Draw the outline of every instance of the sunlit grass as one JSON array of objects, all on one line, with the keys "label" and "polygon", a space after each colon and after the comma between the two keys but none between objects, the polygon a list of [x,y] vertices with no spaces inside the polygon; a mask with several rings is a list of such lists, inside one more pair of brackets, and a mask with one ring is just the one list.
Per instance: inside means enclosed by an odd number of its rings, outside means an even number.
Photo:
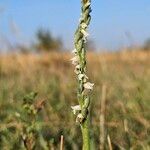
[{"label": "sunlit grass", "polygon": [[[54,141],[55,148],[59,145],[60,135],[64,135],[66,149],[79,149],[81,146],[81,140],[79,137],[79,128],[74,123],[74,115],[69,113],[71,110],[70,106],[76,104],[76,82],[71,78],[75,77],[72,67],[69,61],[71,57],[69,53],[50,53],[48,54],[37,55],[31,54],[27,54],[0,56],[0,123],[2,127],[15,123],[16,121],[14,117],[16,112],[22,111],[22,97],[32,91],[39,92],[38,96],[39,100],[46,99],[46,104],[45,109],[40,112],[40,121],[45,125],[42,130],[43,133],[49,141]],[[95,88],[92,95],[92,124],[93,131],[92,135],[95,145],[99,145],[99,115],[100,107],[101,89],[103,84],[107,84],[106,127],[107,133],[109,133],[113,145],[118,145],[125,148],[127,147],[127,143],[124,130],[123,123],[125,117],[128,121],[129,135],[132,147],[135,149],[145,149],[150,147],[149,135],[150,129],[150,112],[149,108],[150,104],[150,97],[149,93],[150,89],[150,60],[149,62],[150,52],[142,52],[131,51],[133,52],[106,54],[101,54],[89,53],[88,56],[89,63],[88,64],[89,76],[95,84]],[[10,137],[5,136],[6,140],[3,140],[7,143]],[[0,128],[1,135],[5,132]],[[10,130],[12,136],[14,131]]]}]

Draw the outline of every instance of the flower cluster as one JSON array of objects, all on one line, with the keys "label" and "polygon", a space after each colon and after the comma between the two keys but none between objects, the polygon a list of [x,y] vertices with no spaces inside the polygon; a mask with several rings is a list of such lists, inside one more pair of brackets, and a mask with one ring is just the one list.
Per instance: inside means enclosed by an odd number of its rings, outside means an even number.
[{"label": "flower cluster", "polygon": [[72,52],[74,55],[75,56],[71,59],[72,63],[75,67],[74,71],[77,76],[78,84],[78,100],[80,104],[80,105],[73,106],[71,107],[73,111],[73,112],[77,117],[76,121],[82,123],[83,120],[87,118],[90,101],[89,96],[90,91],[94,89],[93,88],[94,84],[89,82],[86,73],[86,52],[85,47],[86,49],[87,37],[90,35],[87,33],[87,29],[90,22],[91,17],[90,16],[91,9],[90,4],[91,6],[91,0],[82,0],[82,11],[80,20],[79,20],[80,22],[75,34],[75,48]]},{"label": "flower cluster", "polygon": [[75,65],[75,70],[74,71],[77,75],[79,81],[81,81],[82,80],[84,84],[85,85],[83,85],[85,89],[89,90],[93,90],[93,88],[94,84],[89,82],[87,82],[88,78],[86,74],[81,72],[81,66],[79,61],[80,61],[77,50],[75,48],[72,52],[76,55],[71,59],[73,65]]},{"label": "flower cluster", "polygon": [[[76,49],[75,49],[71,52],[74,53],[75,56],[71,59],[73,65],[75,65],[75,69],[74,71],[77,75],[78,80],[81,81],[82,81],[82,85],[84,89],[84,92],[82,93],[86,93],[88,92],[88,93],[92,90],[93,90],[94,83],[92,83],[88,82],[88,78],[87,75],[83,72],[81,70],[80,57],[79,59],[78,53]],[[85,118],[84,117],[81,112],[81,106],[79,105],[75,105],[77,106],[71,106],[72,110],[75,115],[77,115],[76,122],[83,122],[81,121]],[[85,92],[86,90],[87,92]]]},{"label": "flower cluster", "polygon": [[74,115],[77,115],[76,122],[79,123],[77,122],[82,122],[82,121],[84,118],[81,112],[81,106],[79,105],[75,105],[77,106],[71,106],[72,110]]}]

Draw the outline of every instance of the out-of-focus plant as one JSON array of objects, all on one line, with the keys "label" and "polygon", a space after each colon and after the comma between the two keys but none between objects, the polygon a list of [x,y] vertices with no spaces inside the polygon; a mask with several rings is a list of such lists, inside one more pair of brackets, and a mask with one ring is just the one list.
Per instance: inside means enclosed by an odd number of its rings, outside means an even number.
[{"label": "out-of-focus plant", "polygon": [[27,150],[32,150],[36,148],[38,146],[45,150],[48,150],[48,144],[44,139],[41,132],[40,131],[42,126],[41,125],[39,121],[38,116],[40,111],[44,106],[45,101],[44,100],[38,101],[36,101],[37,93],[33,92],[27,95],[23,98],[23,110],[22,114],[18,114],[19,119],[22,125],[22,132],[21,134],[24,145]]},{"label": "out-of-focus plant", "polygon": [[143,46],[143,49],[147,51],[149,50],[150,52],[150,38],[147,40],[146,40]]},{"label": "out-of-focus plant", "polygon": [[[24,122],[18,117],[13,116],[17,111],[16,115],[22,115],[24,111],[22,104],[23,95],[34,89],[38,90],[39,94],[33,103],[37,105],[43,97],[47,97],[46,104],[42,110],[37,113],[37,123],[42,125],[42,129],[38,130],[49,144],[51,148],[59,149],[60,140],[60,136],[64,135],[64,149],[69,149],[76,150],[81,149],[82,143],[82,138],[80,135],[80,128],[74,124],[73,117],[68,106],[72,104],[76,104],[75,93],[76,81],[72,79],[72,66],[67,64],[66,59],[70,59],[70,54],[53,54],[55,53],[47,55],[48,60],[43,57],[37,62],[37,55],[17,55],[1,56],[0,63],[0,133],[0,149],[13,150],[23,150],[19,147],[25,147],[22,138],[22,125]],[[150,140],[149,136],[150,126],[150,111],[149,107],[150,103],[150,97],[149,93],[150,89],[149,83],[150,83],[149,69],[150,63],[149,59],[150,53],[148,52],[135,51],[135,53],[129,53],[103,54],[100,55],[96,53],[94,54],[89,53],[88,56],[89,64],[88,62],[89,77],[94,76],[94,83],[99,86],[96,86],[92,97],[91,113],[92,119],[91,135],[92,141],[96,148],[99,147],[99,115],[100,108],[101,86],[105,82],[108,88],[106,102],[105,123],[106,135],[109,135],[112,144],[112,148],[115,149],[114,144],[128,149],[128,142],[124,128],[124,120],[126,119],[128,123],[128,134],[130,138],[131,145],[130,149],[134,149],[139,150],[144,149],[150,149]],[[124,113],[122,109],[120,103],[122,103],[126,110]],[[106,136],[106,150],[108,144]],[[134,57],[129,57],[129,54],[130,54]],[[34,61],[31,64],[30,61]]]},{"label": "out-of-focus plant", "polygon": [[93,88],[93,83],[88,82],[88,78],[86,74],[86,47],[88,32],[87,34],[87,29],[91,19],[90,13],[91,11],[91,0],[82,0],[82,12],[79,25],[76,31],[75,35],[75,39],[74,44],[75,42],[75,48],[73,51],[73,52],[75,56],[70,60],[72,60],[72,64],[75,65],[75,72],[77,76],[78,86],[78,92],[77,97],[79,104],[80,105],[72,106],[73,112],[76,116],[76,120],[81,126],[82,135],[83,139],[83,150],[89,150],[90,148],[90,143],[89,124],[89,115],[90,97],[90,92]]},{"label": "out-of-focus plant", "polygon": [[63,48],[63,46],[62,42],[60,38],[54,38],[52,35],[49,30],[41,29],[39,29],[36,34],[37,42],[35,45],[36,49],[38,49],[38,50],[47,52],[52,51],[57,51]]},{"label": "out-of-focus plant", "polygon": [[14,121],[6,125],[5,124],[3,128],[0,128],[0,134],[1,132],[0,141],[0,145],[2,149],[11,149],[13,150],[17,148],[19,150],[39,150],[37,149],[44,150],[49,150],[51,146],[50,145],[50,138],[49,140],[45,139],[43,134],[42,132],[42,128],[44,128],[44,124],[41,120],[40,122],[39,115],[40,111],[43,109],[45,102],[45,100],[42,100],[36,101],[37,93],[33,92],[31,93],[27,95],[23,98],[22,111],[18,112],[15,113]]}]

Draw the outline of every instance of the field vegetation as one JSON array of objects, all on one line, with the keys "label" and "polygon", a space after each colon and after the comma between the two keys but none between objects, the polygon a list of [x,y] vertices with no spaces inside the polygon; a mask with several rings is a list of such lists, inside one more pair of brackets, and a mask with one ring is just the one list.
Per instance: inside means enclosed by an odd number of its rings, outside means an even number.
[{"label": "field vegetation", "polygon": [[[74,123],[75,118],[71,110],[71,106],[76,104],[76,85],[74,72],[71,64],[69,60],[72,56],[68,53],[54,52],[38,54],[15,54],[1,55],[0,58],[0,149],[4,150],[35,149],[40,150],[55,149],[59,149],[60,145],[60,138],[62,134],[64,137],[64,148],[68,150],[77,150],[81,149],[82,143],[80,127]],[[93,150],[99,149],[100,140],[100,104],[102,96],[102,88],[105,84],[106,90],[106,100],[104,115],[105,116],[104,133],[105,149],[109,149],[111,145],[113,149],[117,149],[150,150],[150,64],[150,51],[133,51],[128,52],[104,53],[88,53],[88,77],[96,84],[92,94],[91,117],[91,135],[92,141],[91,145]]]}]

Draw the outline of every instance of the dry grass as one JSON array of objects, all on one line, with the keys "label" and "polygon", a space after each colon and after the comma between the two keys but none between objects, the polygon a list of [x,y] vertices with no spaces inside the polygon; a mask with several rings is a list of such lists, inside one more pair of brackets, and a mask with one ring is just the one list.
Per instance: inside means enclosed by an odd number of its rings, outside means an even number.
[{"label": "dry grass", "polygon": [[[143,149],[147,147],[150,148],[149,134],[150,128],[150,112],[149,108],[150,102],[150,98],[149,94],[150,88],[150,52],[138,51],[130,51],[132,52],[108,53],[99,54],[97,53],[88,53],[88,70],[91,71],[87,74],[93,82],[94,79],[95,87],[92,100],[93,101],[92,108],[92,121],[93,129],[92,136],[95,141],[95,145],[99,144],[99,116],[101,89],[103,84],[107,85],[106,112],[106,120],[105,124],[106,128],[106,134],[109,135],[113,146],[118,145],[126,148],[128,145],[123,125],[124,119],[128,121],[129,134],[131,145],[134,149]],[[40,99],[47,99],[46,109],[42,113],[44,123],[49,127],[50,138],[54,138],[56,142],[55,147],[59,143],[60,135],[64,135],[64,142],[67,148],[79,149],[81,145],[81,140],[78,134],[78,130],[74,124],[74,116],[67,112],[71,112],[70,106],[75,104],[76,93],[75,86],[76,88],[75,76],[70,62],[71,54],[69,53],[49,53],[45,54],[22,54],[0,55],[0,91],[1,89],[0,98],[0,123],[4,124],[9,122],[9,123],[13,124],[13,114],[17,111],[21,111],[20,107],[22,96],[31,91],[38,91]]]}]

